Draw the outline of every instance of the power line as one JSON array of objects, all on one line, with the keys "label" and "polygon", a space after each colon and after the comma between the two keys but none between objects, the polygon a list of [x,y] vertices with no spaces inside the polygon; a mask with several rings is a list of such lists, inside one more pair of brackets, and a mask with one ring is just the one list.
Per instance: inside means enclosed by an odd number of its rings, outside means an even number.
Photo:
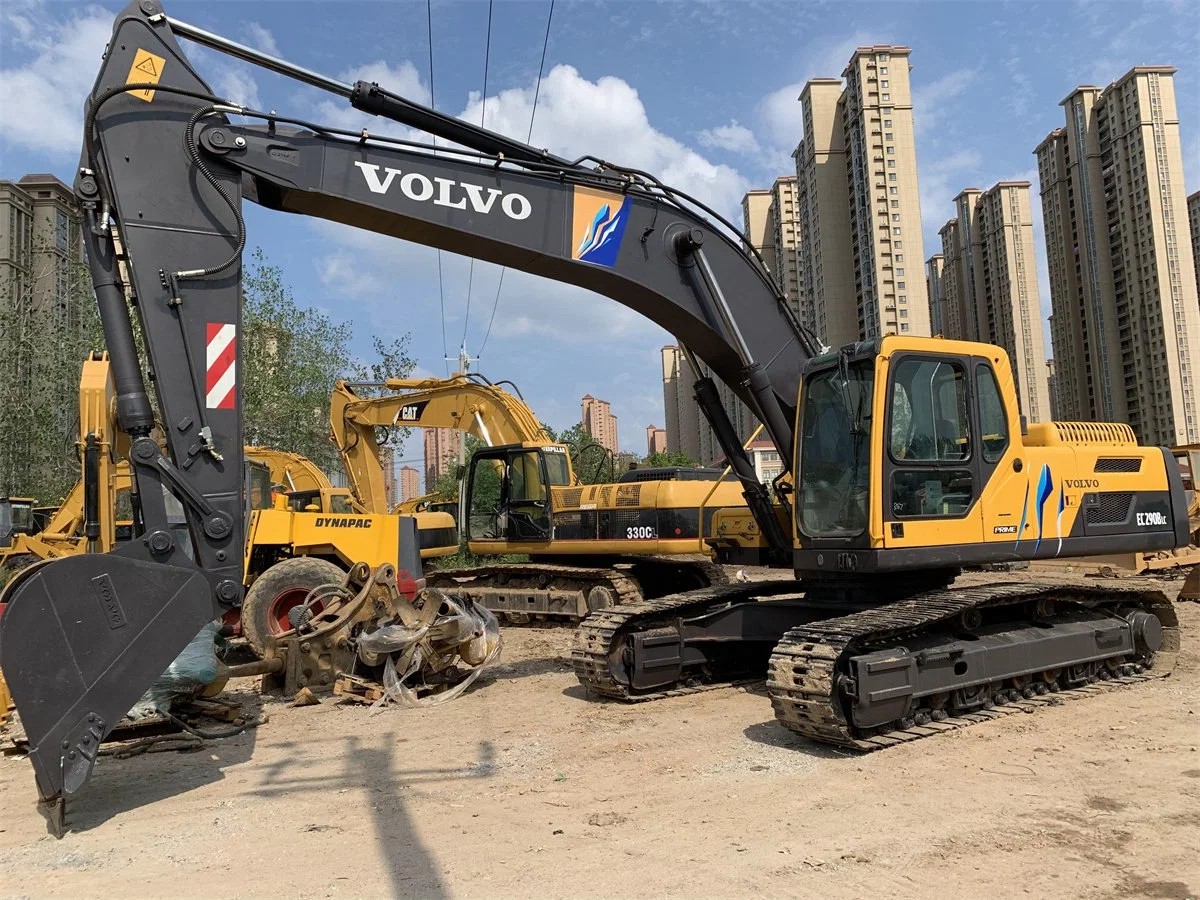
[{"label": "power line", "polygon": [[[531,112],[531,116],[526,143],[531,143],[532,133],[540,91],[540,84],[543,74],[554,7],[554,0],[550,1],[544,39],[544,43],[539,66],[539,72]],[[484,339],[480,347],[479,356],[482,357],[483,351],[490,336],[496,313],[506,270],[505,266],[501,271],[496,294]]]},{"label": "power line", "polygon": [[[488,74],[490,57],[490,39],[492,28],[493,0],[489,0],[487,31],[485,47],[485,66],[483,78],[483,86],[481,108],[481,117],[480,126],[483,127],[485,122]],[[463,335],[461,346],[465,350],[470,311],[472,293],[474,258],[472,257],[470,263],[468,289]]]},{"label": "power line", "polygon": [[[437,248],[439,295],[443,349],[443,358],[447,357],[446,324],[441,248]],[[433,57],[431,0],[427,0],[427,21],[430,83],[430,107],[436,110],[436,105],[434,89],[434,74]],[[449,375],[449,365],[448,360],[445,364],[447,377]],[[434,154],[436,157],[436,142],[435,144]]]}]

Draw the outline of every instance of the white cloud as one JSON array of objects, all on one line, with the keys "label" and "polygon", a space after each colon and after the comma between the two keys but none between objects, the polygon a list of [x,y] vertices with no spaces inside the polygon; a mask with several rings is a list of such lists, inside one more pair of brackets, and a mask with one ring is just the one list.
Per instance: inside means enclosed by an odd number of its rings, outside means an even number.
[{"label": "white cloud", "polygon": [[769,93],[758,103],[756,111],[769,143],[790,153],[803,137],[803,116],[799,97],[807,80],[820,77],[840,77],[855,49],[860,46],[869,46],[886,39],[872,33],[858,32],[845,38],[816,46],[810,43],[799,56],[806,61],[806,67],[798,79]]},{"label": "white cloud", "polygon": [[[454,353],[466,329],[467,348],[478,353],[497,294],[500,266],[475,261],[472,276],[469,259],[446,252],[440,254],[444,281],[439,287],[438,254],[430,248],[326,222],[313,221],[328,250],[314,262],[322,285],[354,311],[355,320],[377,331],[412,330],[427,367],[440,370],[443,338],[439,311],[444,293],[446,351]],[[736,215],[749,182],[734,168],[712,163],[698,151],[654,128],[636,91],[620,78],[585,79],[571,66],[556,66],[542,79],[532,143],[568,158],[591,154],[650,172],[729,215]],[[580,288],[508,269],[485,355],[484,371],[494,372],[492,361],[508,360],[515,349],[531,346],[549,347],[524,366],[548,378],[551,363],[561,368],[592,361],[614,372],[617,366],[649,368],[653,378],[657,347],[670,341],[666,334],[633,310]],[[524,140],[528,131],[535,87],[532,83],[487,97],[485,127]],[[427,92],[410,63],[392,67],[375,64],[342,77],[375,80],[404,95],[427,100]],[[332,106],[318,110],[320,120],[343,127],[380,129],[381,122]],[[484,105],[481,96],[471,95],[458,117],[478,124]],[[663,416],[643,403],[625,411],[647,421]],[[581,393],[598,390],[590,374],[594,366],[580,367]],[[469,277],[471,302],[469,322],[465,314]],[[560,373],[549,380],[564,391]],[[567,409],[568,425],[578,416]],[[401,132],[400,126],[388,127],[389,134]]]},{"label": "white cloud", "polygon": [[[621,78],[606,76],[591,82],[570,65],[556,65],[542,80],[531,143],[571,159],[588,154],[654,173],[664,182],[692,194],[727,215],[737,215],[741,198],[750,183],[730,166],[715,164],[677,140],[652,127],[637,91]],[[525,87],[510,89],[487,99],[485,127],[523,141],[528,132],[535,85]],[[466,121],[479,123],[484,103],[477,93],[471,93],[467,106],[458,116]]]},{"label": "white cloud", "polygon": [[915,134],[921,135],[929,132],[952,112],[950,101],[966,93],[978,75],[978,69],[961,68],[948,73],[928,84],[914,84],[911,88]]},{"label": "white cloud", "polygon": [[82,107],[99,71],[103,50],[111,34],[112,18],[111,13],[96,7],[75,8],[66,20],[56,20],[39,4],[0,4],[0,28],[6,29],[34,54],[24,64],[0,69],[0,138],[3,142],[59,157],[78,154],[82,138]]},{"label": "white cloud", "polygon": [[[379,84],[384,89],[417,102],[428,105],[430,96],[428,87],[410,61],[405,60],[396,67],[382,61],[376,61],[339,73],[338,80],[348,83],[360,81]],[[314,105],[313,110],[316,119],[322,124],[353,131],[367,130],[373,133],[412,140],[421,138],[423,134],[393,121],[369,114],[353,108],[345,100],[325,98]]]},{"label": "white cloud", "polygon": [[938,232],[944,222],[955,215],[953,199],[960,191],[969,186],[989,187],[983,184],[972,185],[968,177],[979,172],[982,161],[981,155],[976,150],[960,150],[948,156],[925,163],[918,162],[921,207],[927,256],[935,252],[929,248],[939,246]]},{"label": "white cloud", "polygon": [[215,95],[238,105],[260,110],[262,106],[259,95],[258,86],[251,66],[216,53],[198,48],[189,48],[191,59],[203,73],[203,76]]},{"label": "white cloud", "polygon": [[249,37],[251,45],[264,53],[277,57],[281,55],[277,44],[271,31],[255,21],[246,25],[246,31]]},{"label": "white cloud", "polygon": [[750,156],[758,154],[761,148],[753,132],[733,119],[729,124],[702,130],[697,137],[700,144],[705,147],[725,150],[734,153]]},{"label": "white cloud", "polygon": [[[111,35],[113,14],[100,7],[86,6],[73,9],[66,18],[56,18],[54,14],[61,6],[34,2],[14,2],[0,6],[0,26],[8,30],[7,41],[16,38],[31,55],[20,65],[0,69],[0,141],[54,157],[69,157],[78,153],[82,137],[82,108],[100,70],[103,51]],[[198,47],[188,47],[189,56],[202,68],[214,92],[241,105],[260,106],[257,86],[249,65]],[[260,37],[271,38],[263,28]]]}]

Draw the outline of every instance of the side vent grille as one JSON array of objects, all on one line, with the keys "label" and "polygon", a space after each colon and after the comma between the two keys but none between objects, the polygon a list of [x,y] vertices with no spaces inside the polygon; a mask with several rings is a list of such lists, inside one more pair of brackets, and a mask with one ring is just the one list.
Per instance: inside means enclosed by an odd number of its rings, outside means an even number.
[{"label": "side vent grille", "polygon": [[598,492],[599,498],[598,502],[600,506],[607,507],[611,504],[612,498],[612,487],[607,485],[600,488]]},{"label": "side vent grille", "polygon": [[1140,471],[1142,462],[1140,457],[1131,458],[1113,457],[1101,457],[1096,460],[1094,471],[1098,473],[1136,473]]},{"label": "side vent grille", "polygon": [[1108,492],[1099,494],[1099,502],[1094,506],[1090,506],[1086,512],[1086,522],[1090,525],[1112,525],[1124,523],[1128,515],[1133,498],[1132,492]]},{"label": "side vent grille", "polygon": [[569,488],[561,492],[560,496],[564,507],[569,508],[577,508],[581,502],[583,492],[583,488]]},{"label": "side vent grille", "polygon": [[1118,423],[1070,422],[1053,422],[1061,442],[1082,445],[1106,444],[1124,446],[1137,446],[1136,438],[1129,425]]},{"label": "side vent grille", "polygon": [[635,484],[631,485],[617,485],[616,507],[636,507],[640,506],[641,485]]}]

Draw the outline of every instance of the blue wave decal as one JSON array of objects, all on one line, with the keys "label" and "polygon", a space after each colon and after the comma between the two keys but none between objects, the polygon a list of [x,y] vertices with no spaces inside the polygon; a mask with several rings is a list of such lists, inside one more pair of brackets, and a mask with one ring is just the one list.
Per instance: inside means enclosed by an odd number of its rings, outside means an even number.
[{"label": "blue wave decal", "polygon": [[1063,483],[1060,482],[1059,489],[1057,520],[1058,544],[1055,553],[1056,558],[1061,553],[1063,541],[1062,518],[1065,506],[1065,501]]},{"label": "blue wave decal", "polygon": [[1036,510],[1038,525],[1038,536],[1034,550],[1035,556],[1040,546],[1043,535],[1043,509],[1045,501],[1049,498],[1053,491],[1053,482],[1050,468],[1048,464],[1044,464],[1040,473],[1036,499]]},{"label": "blue wave decal", "polygon": [[1014,551],[1016,550],[1023,536],[1023,532],[1027,521],[1027,517],[1029,493],[1029,483],[1027,478],[1025,495],[1019,529],[1018,529],[1016,542],[1014,546]]},{"label": "blue wave decal", "polygon": [[631,207],[630,198],[625,197],[619,208],[614,212],[609,204],[605,204],[598,210],[577,249],[575,258],[583,261],[610,267],[614,266],[621,243]]}]

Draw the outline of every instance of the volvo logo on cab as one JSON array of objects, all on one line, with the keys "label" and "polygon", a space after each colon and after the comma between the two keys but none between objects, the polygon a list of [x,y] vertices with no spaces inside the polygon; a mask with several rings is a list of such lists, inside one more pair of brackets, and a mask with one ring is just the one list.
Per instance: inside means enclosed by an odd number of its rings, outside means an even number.
[{"label": "volvo logo on cab", "polygon": [[520,193],[506,193],[498,189],[439,177],[430,178],[419,172],[402,173],[400,169],[385,167],[381,177],[380,166],[357,161],[353,164],[362,172],[368,188],[373,193],[386,194],[397,177],[401,193],[411,200],[419,202],[433,201],[434,205],[466,210],[468,202],[475,213],[490,214],[498,198],[503,214],[514,220],[524,220],[531,215],[532,208],[529,200]]}]

